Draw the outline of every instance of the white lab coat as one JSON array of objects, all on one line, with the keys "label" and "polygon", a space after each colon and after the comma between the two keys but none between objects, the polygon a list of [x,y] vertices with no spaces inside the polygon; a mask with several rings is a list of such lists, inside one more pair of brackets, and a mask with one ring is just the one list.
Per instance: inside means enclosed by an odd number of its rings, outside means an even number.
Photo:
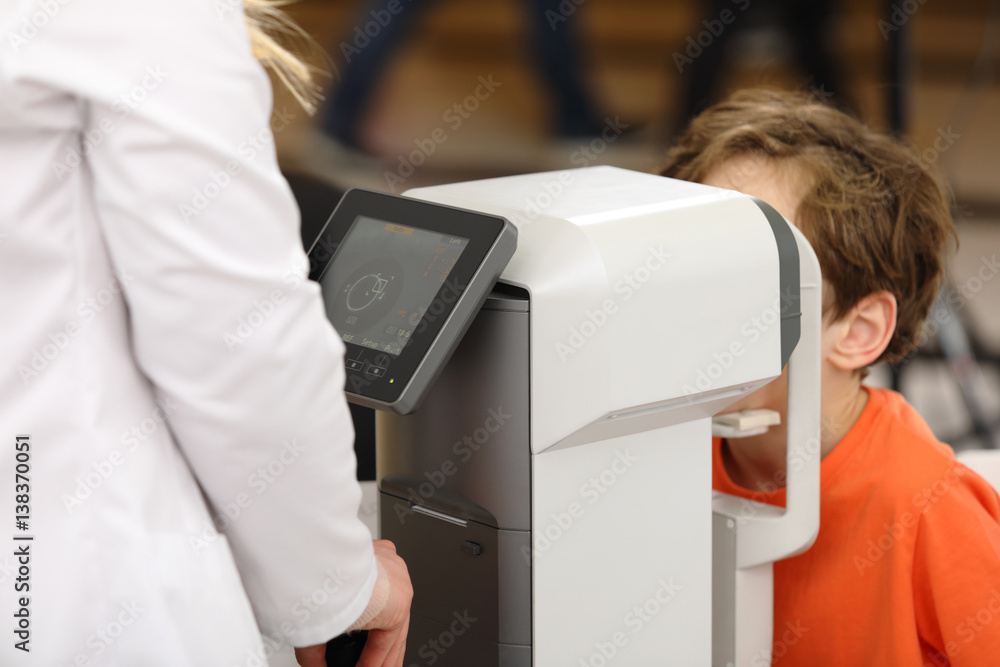
[{"label": "white lab coat", "polygon": [[[364,611],[376,577],[369,532],[357,518],[360,490],[355,478],[350,418],[343,394],[342,344],[326,320],[317,285],[308,281],[295,203],[278,170],[269,120],[272,99],[268,78],[251,56],[239,0],[0,0],[0,543],[0,665],[155,667],[264,665],[273,644],[310,645],[341,633]],[[26,532],[15,528],[15,441],[18,434],[30,434],[30,517]],[[30,597],[30,654],[15,649],[12,621],[20,596]],[[30,545],[30,592],[15,593],[18,566],[13,535],[35,536]],[[206,498],[220,515],[224,536],[215,531]],[[272,640],[262,645],[257,626]]]}]

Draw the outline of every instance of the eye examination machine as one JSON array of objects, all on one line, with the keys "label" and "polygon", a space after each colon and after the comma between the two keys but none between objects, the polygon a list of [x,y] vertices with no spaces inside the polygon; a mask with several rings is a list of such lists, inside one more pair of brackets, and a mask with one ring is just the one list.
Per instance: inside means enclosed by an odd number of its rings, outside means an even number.
[{"label": "eye examination machine", "polygon": [[[400,197],[357,190],[347,192],[310,253],[331,321],[346,343],[347,399],[375,409],[380,536],[393,541],[410,569],[414,594],[405,665],[452,667],[754,666],[771,664],[773,562],[808,549],[819,527],[819,351],[822,276],[806,239],[767,205],[741,193],[609,167],[595,167],[414,189]],[[749,431],[729,406],[780,375],[788,363],[786,509],[712,493],[712,430],[734,438]]]}]

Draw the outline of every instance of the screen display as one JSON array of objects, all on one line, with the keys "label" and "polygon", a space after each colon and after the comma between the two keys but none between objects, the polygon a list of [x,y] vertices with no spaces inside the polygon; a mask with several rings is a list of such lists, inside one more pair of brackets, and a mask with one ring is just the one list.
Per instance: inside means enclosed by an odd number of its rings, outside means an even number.
[{"label": "screen display", "polygon": [[344,341],[399,356],[468,244],[468,239],[392,223],[360,215],[345,236],[330,269],[320,280],[328,317]]}]

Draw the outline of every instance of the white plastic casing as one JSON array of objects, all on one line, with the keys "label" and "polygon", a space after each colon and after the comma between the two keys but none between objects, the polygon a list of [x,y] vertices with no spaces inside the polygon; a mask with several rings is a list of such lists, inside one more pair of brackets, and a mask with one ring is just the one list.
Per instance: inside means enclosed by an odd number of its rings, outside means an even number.
[{"label": "white plastic casing", "polygon": [[763,211],[750,197],[731,191],[609,167],[591,168],[508,177],[410,190],[408,197],[504,216],[518,226],[518,248],[500,280],[526,289],[530,296],[530,357],[533,663],[540,667],[602,664],[680,666],[711,665],[712,572],[711,416],[781,374],[779,257],[774,233]]},{"label": "white plastic casing", "polygon": [[518,249],[500,280],[527,289],[531,299],[531,444],[533,453],[629,431],[607,423],[669,405],[672,409],[655,420],[662,425],[715,414],[718,404],[703,410],[696,404],[753,388],[780,373],[778,252],[768,221],[751,198],[737,192],[604,166],[485,180],[410,190],[406,196],[504,216],[518,226]]}]

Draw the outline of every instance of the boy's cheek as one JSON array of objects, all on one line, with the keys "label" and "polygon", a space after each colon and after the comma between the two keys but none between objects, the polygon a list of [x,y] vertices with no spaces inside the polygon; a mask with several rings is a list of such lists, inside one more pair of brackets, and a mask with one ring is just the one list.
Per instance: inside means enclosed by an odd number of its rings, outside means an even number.
[{"label": "boy's cheek", "polygon": [[746,396],[723,410],[724,413],[735,412],[752,409],[768,409],[778,411],[784,416],[787,403],[787,366],[782,372],[781,376]]}]

